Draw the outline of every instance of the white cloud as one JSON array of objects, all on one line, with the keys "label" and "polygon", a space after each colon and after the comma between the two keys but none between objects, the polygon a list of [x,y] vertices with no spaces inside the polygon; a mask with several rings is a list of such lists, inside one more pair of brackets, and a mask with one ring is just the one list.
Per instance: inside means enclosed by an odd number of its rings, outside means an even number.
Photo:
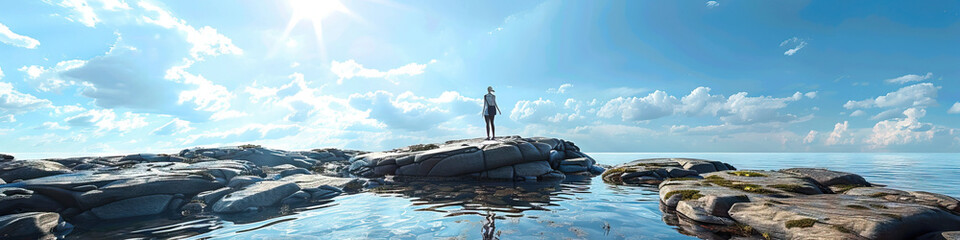
[{"label": "white cloud", "polygon": [[0,23],[0,42],[13,46],[31,49],[34,49],[40,45],[39,41],[30,37],[25,36],[15,33],[11,30],[4,24]]},{"label": "white cloud", "polygon": [[186,41],[191,44],[190,55],[195,59],[202,59],[203,55],[212,56],[217,56],[223,54],[242,54],[243,50],[233,44],[231,39],[221,34],[215,29],[209,26],[205,26],[198,29],[188,24],[184,20],[174,17],[172,13],[145,1],[138,2],[138,5],[147,11],[156,14],[153,18],[145,16],[142,18],[145,22],[154,24],[169,29],[176,29],[186,35]]},{"label": "white cloud", "polygon": [[837,123],[834,129],[824,143],[827,145],[839,145],[854,144],[855,140],[852,133],[848,130],[849,124],[847,120],[842,123]]},{"label": "white cloud", "polygon": [[24,66],[18,69],[20,71],[26,73],[31,82],[35,85],[38,90],[43,91],[58,91],[67,86],[76,85],[75,81],[66,80],[61,77],[60,73],[81,67],[86,63],[86,61],[80,60],[67,60],[57,63],[54,67],[48,68],[39,65]]},{"label": "white cloud", "polygon": [[866,113],[865,111],[861,110],[856,110],[849,115],[849,116],[854,117],[864,116]]},{"label": "white cloud", "polygon": [[914,107],[925,107],[935,105],[936,103],[937,92],[940,87],[935,86],[931,83],[920,83],[914,85],[908,86],[887,94],[883,96],[879,96],[874,99],[867,99],[859,101],[849,101],[844,104],[844,108],[850,109],[879,107],[882,108],[890,108],[897,107],[901,108]]},{"label": "white cloud", "polygon": [[88,27],[94,27],[100,20],[95,12],[93,7],[85,0],[62,0],[58,5],[62,7],[70,9],[74,11],[73,15],[66,17],[70,21],[78,22]]},{"label": "white cloud", "polygon": [[0,123],[11,123],[16,122],[16,120],[15,116],[11,114],[6,114],[8,115],[0,115]]},{"label": "white cloud", "polygon": [[792,56],[807,45],[807,42],[796,37],[794,37],[781,42],[780,46],[783,47],[788,45],[789,44],[794,46],[793,48],[789,49],[784,52],[784,55],[788,56]]},{"label": "white cloud", "polygon": [[716,1],[707,1],[706,3],[706,7],[708,8],[712,8],[717,7],[721,4],[720,3]]},{"label": "white cloud", "polygon": [[169,71],[167,71],[166,78],[172,80],[181,80],[182,83],[195,86],[193,90],[185,90],[180,92],[178,98],[178,104],[182,104],[189,101],[193,102],[195,106],[194,110],[212,112],[226,111],[230,106],[230,100],[235,96],[223,86],[215,84],[200,75],[194,75],[186,72],[181,68],[173,68]]},{"label": "white cloud", "polygon": [[650,120],[677,114],[684,114],[690,116],[718,116],[724,123],[736,125],[771,122],[791,122],[800,118],[790,114],[782,114],[777,111],[786,107],[789,102],[801,100],[805,94],[798,92],[789,97],[777,98],[767,96],[749,97],[747,92],[741,92],[726,98],[721,95],[712,95],[708,92],[712,89],[705,87],[698,87],[689,94],[678,101],[677,98],[659,90],[642,98],[633,97],[629,98],[619,97],[609,101],[597,112],[598,116],[607,118],[619,116],[625,121],[641,121]]},{"label": "white cloud", "polygon": [[550,88],[546,91],[549,93],[562,94],[566,92],[569,88],[573,87],[573,85],[569,83],[565,83],[556,88]]},{"label": "white cloud", "polygon": [[65,120],[69,125],[77,127],[97,127],[97,132],[102,132],[116,130],[120,132],[127,132],[147,126],[146,118],[142,115],[128,112],[124,113],[122,118],[119,119],[112,109],[92,109],[85,112],[65,119]]},{"label": "white cloud", "polygon": [[926,115],[925,109],[909,108],[903,112],[904,118],[881,121],[876,124],[873,129],[873,134],[865,142],[878,146],[893,145],[929,141],[934,138],[936,131],[931,123],[922,123],[918,120]]},{"label": "white cloud", "polygon": [[624,121],[642,121],[654,119],[672,115],[676,107],[680,102],[674,97],[669,95],[663,91],[658,90],[642,98],[632,97],[627,98],[621,97],[616,98],[609,101],[598,111],[597,116],[609,118],[614,117],[619,115]]},{"label": "white cloud", "polygon": [[960,102],[956,102],[956,103],[952,105],[952,106],[947,112],[950,114],[960,114]]},{"label": "white cloud", "polygon": [[184,133],[195,129],[190,126],[190,122],[186,121],[176,118],[173,119],[173,120],[151,132],[151,135],[169,136],[171,135]]},{"label": "white cloud", "polygon": [[222,111],[215,112],[210,116],[209,120],[215,121],[219,121],[229,119],[242,117],[250,115],[246,113],[234,110],[224,110]]},{"label": "white cloud", "polygon": [[558,108],[554,102],[540,98],[532,101],[522,100],[517,102],[510,113],[510,118],[515,121],[534,122],[548,121],[553,122],[557,122],[561,119],[556,117],[558,113]]},{"label": "white cloud", "polygon": [[812,143],[816,140],[816,137],[818,133],[817,131],[812,130],[804,137],[803,142],[803,143],[807,144]]},{"label": "white cloud", "polygon": [[40,126],[36,127],[36,129],[40,129],[59,130],[68,130],[71,128],[68,126],[63,126],[61,125],[57,122],[45,122]]},{"label": "white cloud", "polygon": [[15,114],[32,111],[38,109],[52,106],[50,101],[45,99],[41,99],[29,94],[22,93],[14,89],[13,84],[5,82],[0,82],[0,113],[6,113]]},{"label": "white cloud", "polygon": [[888,83],[890,83],[903,84],[913,82],[925,80],[931,78],[933,75],[932,71],[925,74],[927,75],[922,75],[908,74],[900,77],[884,80]]},{"label": "white cloud", "polygon": [[192,135],[182,139],[184,145],[191,144],[198,144],[202,145],[213,144],[224,144],[251,141],[258,141],[281,138],[295,135],[304,129],[297,125],[259,124],[250,124],[243,127],[222,131],[216,130],[201,134]]},{"label": "white cloud", "polygon": [[805,94],[803,94],[807,97],[812,99],[817,97],[818,93],[817,91],[812,91],[814,92],[808,92]]},{"label": "white cloud", "polygon": [[[351,59],[344,62],[332,61],[330,70],[338,77],[337,83],[341,84],[344,79],[351,79],[355,77],[372,78],[383,78],[395,84],[398,84],[396,78],[403,75],[412,76],[422,74],[427,66],[427,64],[410,63],[406,65],[385,71],[381,71],[376,69],[369,69],[358,63],[352,59]],[[431,60],[430,63],[435,63],[435,60]]]},{"label": "white cloud", "polygon": [[420,131],[434,128],[439,124],[458,117],[474,114],[479,118],[480,112],[482,107],[481,100],[462,96],[457,92],[446,92],[435,98],[426,98],[417,96],[410,92],[405,92],[397,95],[384,91],[377,91],[363,94],[351,94],[348,100],[349,106],[360,111],[365,111],[370,119],[374,119],[390,128],[414,131]]}]

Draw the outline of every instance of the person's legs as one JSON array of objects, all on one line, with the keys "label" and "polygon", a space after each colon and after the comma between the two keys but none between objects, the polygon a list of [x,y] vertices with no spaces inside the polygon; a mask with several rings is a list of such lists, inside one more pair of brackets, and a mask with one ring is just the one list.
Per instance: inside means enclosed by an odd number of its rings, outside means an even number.
[{"label": "person's legs", "polygon": [[485,133],[487,137],[487,139],[491,139],[491,135],[490,134],[491,132],[492,120],[491,116],[484,116],[486,130]]},{"label": "person's legs", "polygon": [[493,115],[492,115],[489,117],[489,121],[491,133],[491,140],[495,138],[495,127],[494,120],[495,116]]}]

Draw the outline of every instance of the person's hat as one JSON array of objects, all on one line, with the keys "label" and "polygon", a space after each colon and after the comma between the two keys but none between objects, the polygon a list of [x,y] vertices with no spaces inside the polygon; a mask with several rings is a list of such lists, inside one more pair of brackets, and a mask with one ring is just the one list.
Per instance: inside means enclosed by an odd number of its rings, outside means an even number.
[{"label": "person's hat", "polygon": [[487,90],[493,92],[495,92],[492,87],[493,86],[488,86]]}]

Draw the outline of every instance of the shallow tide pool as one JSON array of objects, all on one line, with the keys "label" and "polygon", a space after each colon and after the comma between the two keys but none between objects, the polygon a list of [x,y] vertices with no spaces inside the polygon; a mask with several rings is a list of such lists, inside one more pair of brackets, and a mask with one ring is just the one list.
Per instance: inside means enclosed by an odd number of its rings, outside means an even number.
[{"label": "shallow tide pool", "polygon": [[[277,211],[225,217],[199,217],[177,220],[156,219],[133,223],[104,224],[91,229],[78,228],[68,238],[166,238],[215,239],[482,239],[485,235],[504,239],[695,239],[679,232],[676,227],[664,223],[655,186],[617,186],[605,184],[600,178],[570,177],[562,182],[524,184],[502,183],[450,183],[444,184],[412,183],[355,194],[339,196],[330,201],[304,209],[284,209]],[[589,153],[601,164],[613,165],[641,158],[668,157],[687,157],[724,161],[740,169],[773,170],[794,167],[821,167],[860,174],[869,181],[899,189],[935,192],[960,197],[960,175],[960,156],[954,154],[746,153]]]}]

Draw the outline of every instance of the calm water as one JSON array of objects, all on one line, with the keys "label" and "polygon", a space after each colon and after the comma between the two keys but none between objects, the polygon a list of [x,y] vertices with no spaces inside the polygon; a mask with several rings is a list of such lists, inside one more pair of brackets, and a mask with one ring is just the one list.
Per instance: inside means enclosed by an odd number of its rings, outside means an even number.
[{"label": "calm water", "polygon": [[[110,236],[139,237],[185,237],[199,239],[481,239],[485,230],[497,234],[502,239],[691,239],[663,222],[655,187],[610,186],[597,177],[592,179],[568,179],[560,183],[532,184],[435,184],[414,183],[394,188],[336,197],[333,201],[306,209],[294,209],[281,216],[234,217],[230,219],[202,218],[186,223],[169,224],[157,221],[113,228],[96,233],[81,230],[72,237]],[[959,197],[960,189],[960,154],[853,154],[821,153],[591,153],[601,164],[613,165],[641,158],[664,157],[689,157],[724,161],[742,169],[773,170],[792,167],[822,167],[861,174],[869,181],[900,189],[936,192]]]}]

